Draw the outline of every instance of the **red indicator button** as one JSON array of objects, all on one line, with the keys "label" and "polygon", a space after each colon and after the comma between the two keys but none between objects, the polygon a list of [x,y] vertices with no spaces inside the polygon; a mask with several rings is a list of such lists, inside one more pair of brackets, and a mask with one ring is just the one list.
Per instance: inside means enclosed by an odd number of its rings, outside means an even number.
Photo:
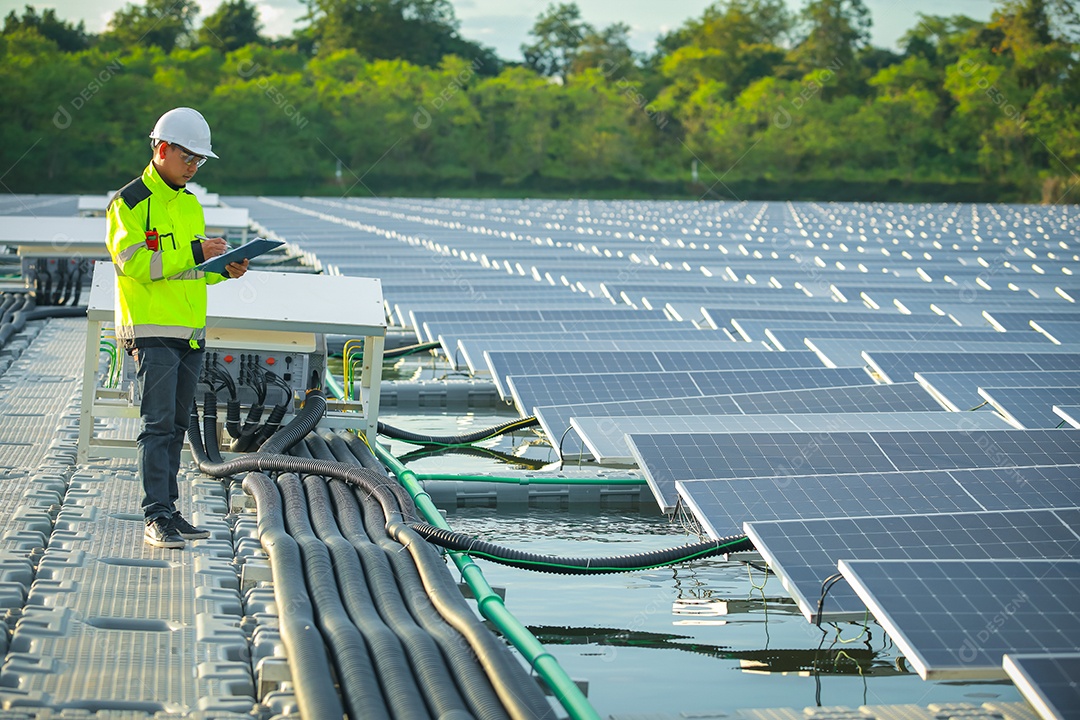
[{"label": "red indicator button", "polygon": [[224,359],[224,362],[229,363],[233,362],[234,358],[232,355],[225,355],[223,359]]},{"label": "red indicator button", "polygon": [[274,357],[268,357],[266,361],[267,366],[268,365],[274,365],[276,361]]}]

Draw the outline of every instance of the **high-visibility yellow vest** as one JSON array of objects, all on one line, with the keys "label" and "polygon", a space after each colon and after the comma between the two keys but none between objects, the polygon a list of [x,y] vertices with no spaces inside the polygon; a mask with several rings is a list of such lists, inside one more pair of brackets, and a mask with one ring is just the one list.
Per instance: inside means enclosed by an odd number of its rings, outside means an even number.
[{"label": "high-visibility yellow vest", "polygon": [[227,279],[218,273],[205,274],[196,270],[195,235],[206,232],[202,208],[194,194],[183,188],[175,190],[163,181],[152,162],[139,177],[120,190],[111,200],[107,212],[107,244],[116,270],[117,284],[115,318],[117,340],[128,349],[166,339],[186,341],[194,348],[200,347],[205,339],[207,285]]}]

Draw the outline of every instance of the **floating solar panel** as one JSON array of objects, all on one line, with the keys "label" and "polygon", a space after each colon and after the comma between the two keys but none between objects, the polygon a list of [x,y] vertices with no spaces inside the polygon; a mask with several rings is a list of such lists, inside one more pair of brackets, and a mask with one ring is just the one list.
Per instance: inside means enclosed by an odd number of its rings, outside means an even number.
[{"label": "floating solar panel", "polygon": [[804,340],[808,338],[837,338],[916,341],[921,343],[925,341],[941,341],[971,343],[991,343],[999,345],[1010,345],[1016,343],[1036,344],[1044,340],[1035,333],[1002,333],[990,330],[985,331],[957,329],[947,330],[927,330],[895,329],[886,327],[863,329],[847,329],[843,326],[790,329],[767,329],[764,333],[771,344],[781,350],[798,350],[805,347]]},{"label": "floating solar panel", "polygon": [[1032,328],[1048,338],[1050,341],[1060,344],[1080,344],[1080,322],[1070,322],[1046,320],[1034,321],[1030,322]]},{"label": "floating solar panel", "polygon": [[822,367],[814,354],[810,352],[781,353],[762,350],[754,353],[730,353],[718,351],[652,352],[565,352],[485,352],[486,363],[497,386],[504,397],[508,396],[502,383],[506,376],[595,373],[600,372],[661,372],[687,370],[712,370]]},{"label": "floating solar panel", "polygon": [[684,398],[545,406],[534,409],[544,431],[554,446],[561,441],[565,454],[574,455],[584,450],[575,433],[567,433],[573,417],[602,417],[638,415],[672,415],[777,414],[886,412],[914,412],[940,410],[936,402],[915,383],[898,383],[890,385],[870,385]]},{"label": "floating solar panel", "polygon": [[1080,385],[1080,371],[1047,371],[1043,372],[999,372],[915,373],[917,382],[945,408],[952,411],[966,411],[982,405],[985,400],[978,392],[980,386],[1003,387],[1033,387],[1076,386]]},{"label": "floating solar panel", "polygon": [[[459,339],[453,353],[450,357],[457,367],[466,366],[474,373],[489,371],[483,356],[483,352],[627,352],[654,351],[658,342],[651,337],[636,336],[587,337],[582,332],[579,339],[569,339],[565,336],[518,334],[512,340],[502,336],[493,336]],[[711,333],[707,339],[703,336],[699,339],[689,337],[663,338],[663,346],[671,351],[754,352],[771,351],[763,344],[734,342],[720,333]],[[439,340],[445,350],[454,346],[447,346],[447,339],[440,336]]]},{"label": "floating solar panel", "polygon": [[1055,405],[1053,409],[1055,413],[1064,420],[1067,425],[1076,428],[1080,428],[1080,405],[1069,406]]},{"label": "floating solar panel", "polygon": [[1018,689],[1043,720],[1080,720],[1080,653],[1042,654],[1028,654],[1010,653],[1004,656],[1003,668]]},{"label": "floating solar panel", "polygon": [[[854,330],[872,330],[876,328],[883,330],[897,330],[901,329],[916,332],[946,331],[950,328],[959,329],[953,322],[943,326],[932,321],[921,324],[914,324],[902,319],[908,315],[894,315],[901,318],[900,322],[892,323],[885,319],[872,323],[843,323],[842,325],[829,321],[752,320],[742,317],[731,321],[731,326],[738,337],[745,341],[769,340],[768,330],[801,331],[821,328],[827,330],[835,328],[850,328]],[[800,338],[795,347],[802,348],[802,338]]]},{"label": "floating solar panel", "polygon": [[676,484],[678,495],[711,537],[718,538],[737,533],[745,522],[911,514],[1065,508],[1080,505],[1080,464],[1060,466],[1034,466],[853,474],[681,481]]},{"label": "floating solar panel", "polygon": [[593,457],[600,462],[629,462],[633,459],[626,441],[626,434],[673,434],[703,432],[724,433],[755,432],[821,432],[902,430],[970,430],[1008,429],[1010,425],[1002,418],[991,412],[963,414],[939,412],[814,414],[792,415],[726,415],[599,417],[576,417],[571,422]]},{"label": "floating solar panel", "polygon": [[677,481],[715,478],[717,482],[740,477],[780,477],[800,475],[862,473],[1074,464],[1080,456],[1080,433],[1073,430],[981,430],[969,431],[853,432],[815,433],[644,435],[630,434],[631,450],[663,509],[675,506]]},{"label": "floating solar panel", "polygon": [[465,321],[426,321],[416,327],[423,341],[434,341],[441,336],[452,338],[454,342],[461,337],[488,335],[498,335],[504,337],[513,337],[520,333],[540,333],[545,332],[555,334],[584,333],[588,334],[628,336],[648,332],[674,331],[694,333],[699,331],[687,323],[677,323],[671,320],[653,319],[622,321],[611,319],[581,319],[583,320],[539,321],[494,320],[481,322]]},{"label": "floating solar panel", "polygon": [[838,368],[788,369],[779,369],[656,373],[590,374],[561,376],[555,375],[510,376],[507,382],[517,407],[523,415],[529,415],[535,406],[673,397],[687,397],[785,389],[865,384],[869,386],[873,382],[861,368]]},{"label": "floating solar panel", "polygon": [[[996,512],[956,512],[922,515],[894,515],[824,519],[804,519],[745,523],[744,528],[748,536],[790,593],[807,619],[813,621],[818,612],[823,580],[836,573],[838,560],[916,559],[920,560],[987,559],[1052,559],[1077,557],[1077,528],[1069,526],[1076,516],[1063,518],[1051,510]],[[831,588],[820,606],[822,620],[854,619],[863,616],[865,605],[845,583],[838,583]]]},{"label": "floating solar panel", "polygon": [[1055,428],[1066,424],[1053,410],[1054,405],[1061,403],[1080,403],[1080,386],[1068,387],[1008,388],[980,388],[979,393],[990,405],[1014,426],[1022,429]]},{"label": "floating solar panel", "polygon": [[1061,311],[1043,311],[1029,310],[1013,312],[998,310],[992,310],[984,311],[983,315],[990,324],[998,329],[1007,331],[1014,330],[1021,331],[1029,329],[1031,321],[1053,321],[1080,322],[1080,312],[1070,308],[1069,304],[1060,302]]},{"label": "floating solar panel", "polygon": [[1003,655],[1014,653],[1077,653],[1080,636],[1080,613],[1074,601],[1080,594],[1080,560],[840,560],[838,569],[903,652],[907,660],[924,679],[953,678],[1004,678]]},{"label": "floating solar panel", "polygon": [[[923,340],[820,338],[809,332],[804,341],[805,346],[816,353],[826,367],[857,366],[866,362],[864,352],[875,356],[879,353],[917,351],[921,353],[943,352],[978,353],[990,353],[999,354],[1002,349],[999,345],[985,342],[969,342],[961,340]],[[1010,353],[1025,353],[1054,352],[1059,347],[1033,338],[1029,343],[1013,343],[1008,346]]]},{"label": "floating solar panel", "polygon": [[915,352],[879,352],[867,353],[864,357],[877,376],[886,382],[909,382],[917,373],[938,372],[1017,372],[1074,370],[1080,366],[1080,355],[1067,352],[1011,353],[969,353]]}]

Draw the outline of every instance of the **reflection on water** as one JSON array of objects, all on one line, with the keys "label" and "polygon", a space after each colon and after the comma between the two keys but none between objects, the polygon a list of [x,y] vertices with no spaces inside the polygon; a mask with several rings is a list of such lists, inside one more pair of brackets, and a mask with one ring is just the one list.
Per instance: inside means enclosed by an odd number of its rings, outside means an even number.
[{"label": "reflection on water", "polygon": [[727,660],[737,660],[744,670],[754,672],[884,676],[906,674],[906,670],[897,667],[892,658],[870,647],[829,647],[813,649],[793,648],[781,649],[737,650],[728,647],[699,642],[691,635],[637,631],[621,628],[529,626],[531,630],[544,645],[586,645],[665,649],[681,651]]}]

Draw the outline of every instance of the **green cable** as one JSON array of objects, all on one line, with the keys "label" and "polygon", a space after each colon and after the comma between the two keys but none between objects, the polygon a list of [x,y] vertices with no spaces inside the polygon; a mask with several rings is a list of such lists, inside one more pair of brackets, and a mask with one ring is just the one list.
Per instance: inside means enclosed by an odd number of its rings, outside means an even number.
[{"label": "green cable", "polygon": [[[450,550],[448,553],[475,597],[481,615],[492,623],[521,654],[529,664],[546,683],[565,710],[576,720],[600,720],[600,716],[558,662],[525,626],[511,614],[499,596],[494,592],[481,571],[468,554]],[[430,524],[443,530],[452,531],[426,492],[421,486],[415,473],[403,465],[383,446],[377,443],[371,448],[377,456],[394,474],[413,499],[419,511]]]}]

